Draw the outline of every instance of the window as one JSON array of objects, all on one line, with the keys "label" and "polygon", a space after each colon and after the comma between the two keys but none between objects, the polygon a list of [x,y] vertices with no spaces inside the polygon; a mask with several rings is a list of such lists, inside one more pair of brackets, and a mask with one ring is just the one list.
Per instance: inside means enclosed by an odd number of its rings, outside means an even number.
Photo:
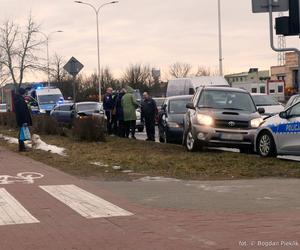
[{"label": "window", "polygon": [[270,89],[270,94],[275,94],[275,90],[274,89]]},{"label": "window", "polygon": [[240,78],[240,81],[243,82],[243,78]]},{"label": "window", "polygon": [[265,86],[261,86],[260,89],[260,93],[266,93],[266,87]]},{"label": "window", "polygon": [[278,93],[283,93],[284,91],[283,86],[279,85],[281,86],[278,86]]},{"label": "window", "polygon": [[291,117],[299,117],[300,115],[300,103],[296,105],[291,109],[290,108],[289,115]]},{"label": "window", "polygon": [[252,88],[251,91],[251,93],[257,93],[257,88]]},{"label": "window", "polygon": [[62,105],[61,107],[60,105],[60,110],[63,111],[70,111],[71,110],[71,106],[67,105]]}]

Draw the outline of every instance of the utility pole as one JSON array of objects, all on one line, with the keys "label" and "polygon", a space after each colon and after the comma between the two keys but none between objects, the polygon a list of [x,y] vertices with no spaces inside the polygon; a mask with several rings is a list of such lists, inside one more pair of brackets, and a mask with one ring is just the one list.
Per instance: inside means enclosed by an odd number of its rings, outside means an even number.
[{"label": "utility pole", "polygon": [[218,0],[218,21],[219,37],[219,72],[220,76],[223,76],[223,60],[222,43],[222,28],[221,11],[221,0]]}]

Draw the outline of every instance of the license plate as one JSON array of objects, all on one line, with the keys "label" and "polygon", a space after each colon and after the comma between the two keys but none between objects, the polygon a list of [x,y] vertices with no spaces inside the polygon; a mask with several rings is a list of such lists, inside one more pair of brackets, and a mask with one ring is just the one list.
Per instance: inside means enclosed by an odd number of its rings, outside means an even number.
[{"label": "license plate", "polygon": [[243,141],[243,135],[237,134],[221,134],[221,139],[224,140],[240,141]]}]

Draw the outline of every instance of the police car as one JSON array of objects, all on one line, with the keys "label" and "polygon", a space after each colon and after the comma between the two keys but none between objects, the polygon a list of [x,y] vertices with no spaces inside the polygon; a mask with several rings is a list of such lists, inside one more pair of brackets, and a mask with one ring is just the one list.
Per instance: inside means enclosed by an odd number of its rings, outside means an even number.
[{"label": "police car", "polygon": [[297,103],[288,108],[284,111],[279,114],[269,118],[264,121],[259,128],[256,133],[255,140],[255,149],[257,153],[264,157],[275,157],[278,155],[300,155],[300,102]]}]

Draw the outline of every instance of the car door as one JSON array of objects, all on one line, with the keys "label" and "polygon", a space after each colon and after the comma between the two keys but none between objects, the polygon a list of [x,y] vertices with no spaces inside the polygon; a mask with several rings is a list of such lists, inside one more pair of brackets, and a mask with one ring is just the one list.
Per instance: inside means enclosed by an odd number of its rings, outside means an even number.
[{"label": "car door", "polygon": [[72,106],[68,105],[62,105],[60,106],[60,110],[59,117],[60,117],[59,121],[62,123],[68,123],[70,122],[71,112],[70,107]]},{"label": "car door", "polygon": [[300,103],[298,103],[290,108],[286,113],[287,115],[286,119],[281,120],[284,121],[279,125],[277,133],[278,143],[279,150],[285,154],[287,154],[300,155]]}]

